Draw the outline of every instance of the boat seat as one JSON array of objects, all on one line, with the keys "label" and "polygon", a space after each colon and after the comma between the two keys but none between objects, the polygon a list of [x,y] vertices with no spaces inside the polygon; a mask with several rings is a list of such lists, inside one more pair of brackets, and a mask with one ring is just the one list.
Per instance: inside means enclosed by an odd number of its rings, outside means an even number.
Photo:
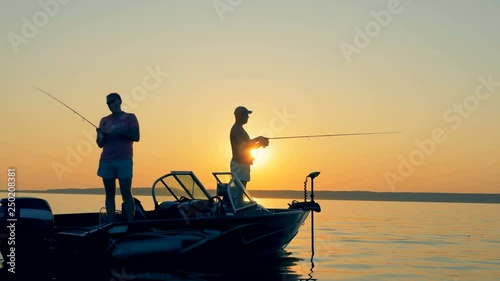
[{"label": "boat seat", "polygon": [[228,185],[225,183],[219,183],[218,185],[217,183],[216,195],[222,199],[222,205],[228,207],[232,206],[231,205],[231,202],[230,202],[227,190],[228,189]]},{"label": "boat seat", "polygon": [[[140,200],[135,197],[133,197],[134,199],[135,207],[134,220],[145,220],[147,219],[145,210],[144,209]],[[122,211],[124,206],[122,202]]]},{"label": "boat seat", "polygon": [[135,220],[145,220],[147,219],[146,214],[146,212],[143,207],[140,200],[134,197],[135,205],[134,221]]},{"label": "boat seat", "polygon": [[179,202],[169,201],[164,201],[159,204],[155,209],[156,216],[159,218],[176,218],[181,217],[180,212],[179,214],[178,208]]}]

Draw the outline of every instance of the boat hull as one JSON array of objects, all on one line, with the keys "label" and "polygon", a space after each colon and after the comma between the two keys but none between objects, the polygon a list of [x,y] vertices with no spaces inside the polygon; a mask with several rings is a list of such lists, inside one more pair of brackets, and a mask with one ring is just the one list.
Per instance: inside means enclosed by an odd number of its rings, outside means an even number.
[{"label": "boat hull", "polygon": [[[223,258],[231,258],[235,256],[243,256],[248,257],[269,255],[285,248],[298,232],[309,212],[301,210],[272,210],[271,214],[260,216],[233,216],[184,219],[148,220],[129,223],[117,223],[101,229],[87,235],[75,237],[70,233],[60,232],[58,240],[64,244],[73,245],[84,244],[89,245],[87,256],[91,256],[98,253],[105,253],[105,257],[122,260],[145,259],[163,259],[194,258],[202,256],[206,253]],[[104,245],[98,241],[110,241]],[[83,243],[76,240],[86,240]],[[66,248],[71,249],[70,245]]]},{"label": "boat hull", "polygon": [[[275,209],[264,215],[232,216],[216,217],[163,219],[148,220],[100,225],[81,225],[87,221],[96,221],[98,214],[91,213],[85,214],[62,214],[54,216],[55,225],[50,235],[35,244],[27,243],[18,246],[17,251],[25,256],[34,250],[44,254],[46,260],[54,264],[70,266],[81,265],[92,266],[92,263],[103,265],[120,262],[127,262],[163,260],[180,261],[187,259],[206,258],[207,254],[220,260],[227,259],[256,257],[270,255],[285,248],[295,236],[306,219],[310,211],[281,209]],[[81,222],[78,226],[63,223],[68,221]],[[8,252],[1,251],[3,256],[7,256]],[[28,255],[34,257],[41,258],[37,255]]]}]

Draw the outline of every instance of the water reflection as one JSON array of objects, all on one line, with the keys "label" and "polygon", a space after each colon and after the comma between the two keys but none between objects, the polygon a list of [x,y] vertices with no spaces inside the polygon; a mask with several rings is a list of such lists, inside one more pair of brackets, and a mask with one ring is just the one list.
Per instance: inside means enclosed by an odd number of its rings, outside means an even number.
[{"label": "water reflection", "polygon": [[313,281],[317,280],[313,277],[313,270],[315,266],[314,261],[314,251],[312,251],[310,261],[311,265],[310,272],[308,274],[308,278],[306,279],[300,279],[301,281],[304,280],[309,280]]},{"label": "water reflection", "polygon": [[48,272],[32,271],[31,273],[36,275],[36,280],[66,281],[89,280],[103,281],[174,280],[226,281],[242,280],[240,281],[261,280],[294,281],[313,280],[314,256],[313,254],[310,259],[311,265],[310,272],[305,276],[298,274],[294,271],[299,263],[304,264],[305,260],[294,256],[291,252],[282,251],[272,256],[260,258],[248,259],[237,257],[232,259],[214,260],[209,253],[200,259],[180,262],[166,260],[159,261],[154,264],[136,262],[128,264],[117,264],[106,269],[100,269],[94,265],[57,265],[56,270]]},{"label": "water reflection", "polygon": [[179,264],[130,264],[112,269],[108,280],[116,281],[135,280],[198,280],[211,281],[240,280],[244,281],[255,280],[272,280],[285,281],[316,280],[312,278],[312,266],[309,276],[305,278],[292,270],[302,260],[293,256],[291,252],[283,251],[274,256],[262,258],[249,259],[237,258],[230,260],[219,261],[210,259],[209,254],[203,262],[196,261]]}]

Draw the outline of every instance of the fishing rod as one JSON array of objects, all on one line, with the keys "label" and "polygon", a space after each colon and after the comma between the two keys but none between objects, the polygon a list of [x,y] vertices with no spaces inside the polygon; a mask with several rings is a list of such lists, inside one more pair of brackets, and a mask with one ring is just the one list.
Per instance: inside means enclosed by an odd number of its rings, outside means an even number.
[{"label": "fishing rod", "polygon": [[362,133],[349,133],[331,134],[311,135],[290,136],[271,137],[266,139],[290,139],[305,138],[309,138],[328,137],[336,137],[345,136],[364,135],[384,134],[388,134],[403,133],[401,132],[366,132]]},{"label": "fishing rod", "polygon": [[98,127],[91,122],[83,116],[73,109],[58,99],[52,95],[48,93],[47,92],[40,89],[41,88],[33,87],[36,89],[46,94],[57,101],[62,104],[76,114],[82,118],[87,122],[93,126],[97,129]]}]

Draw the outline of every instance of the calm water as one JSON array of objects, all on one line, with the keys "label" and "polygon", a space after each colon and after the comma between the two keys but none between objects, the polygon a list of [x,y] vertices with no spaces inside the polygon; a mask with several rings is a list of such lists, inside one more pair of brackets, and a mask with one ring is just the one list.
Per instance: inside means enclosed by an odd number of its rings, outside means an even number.
[{"label": "calm water", "polygon": [[[306,280],[310,279],[325,280],[434,280],[445,281],[482,280],[500,280],[500,204],[427,203],[395,202],[342,201],[318,199],[323,211],[314,215],[315,231],[315,254],[311,264],[311,222],[309,217],[297,236],[282,255],[274,259],[235,265],[225,270],[223,265],[208,268],[188,265],[184,268],[169,271],[153,269],[129,268],[120,268],[112,269],[112,277],[102,277],[96,276],[96,280],[223,280]],[[35,196],[47,199],[55,213],[98,211],[103,205],[103,195],[94,195],[22,194],[26,196]],[[284,207],[292,200],[284,199],[259,199],[260,203],[268,207]],[[148,196],[138,196],[145,208],[151,208],[153,204]]]}]

